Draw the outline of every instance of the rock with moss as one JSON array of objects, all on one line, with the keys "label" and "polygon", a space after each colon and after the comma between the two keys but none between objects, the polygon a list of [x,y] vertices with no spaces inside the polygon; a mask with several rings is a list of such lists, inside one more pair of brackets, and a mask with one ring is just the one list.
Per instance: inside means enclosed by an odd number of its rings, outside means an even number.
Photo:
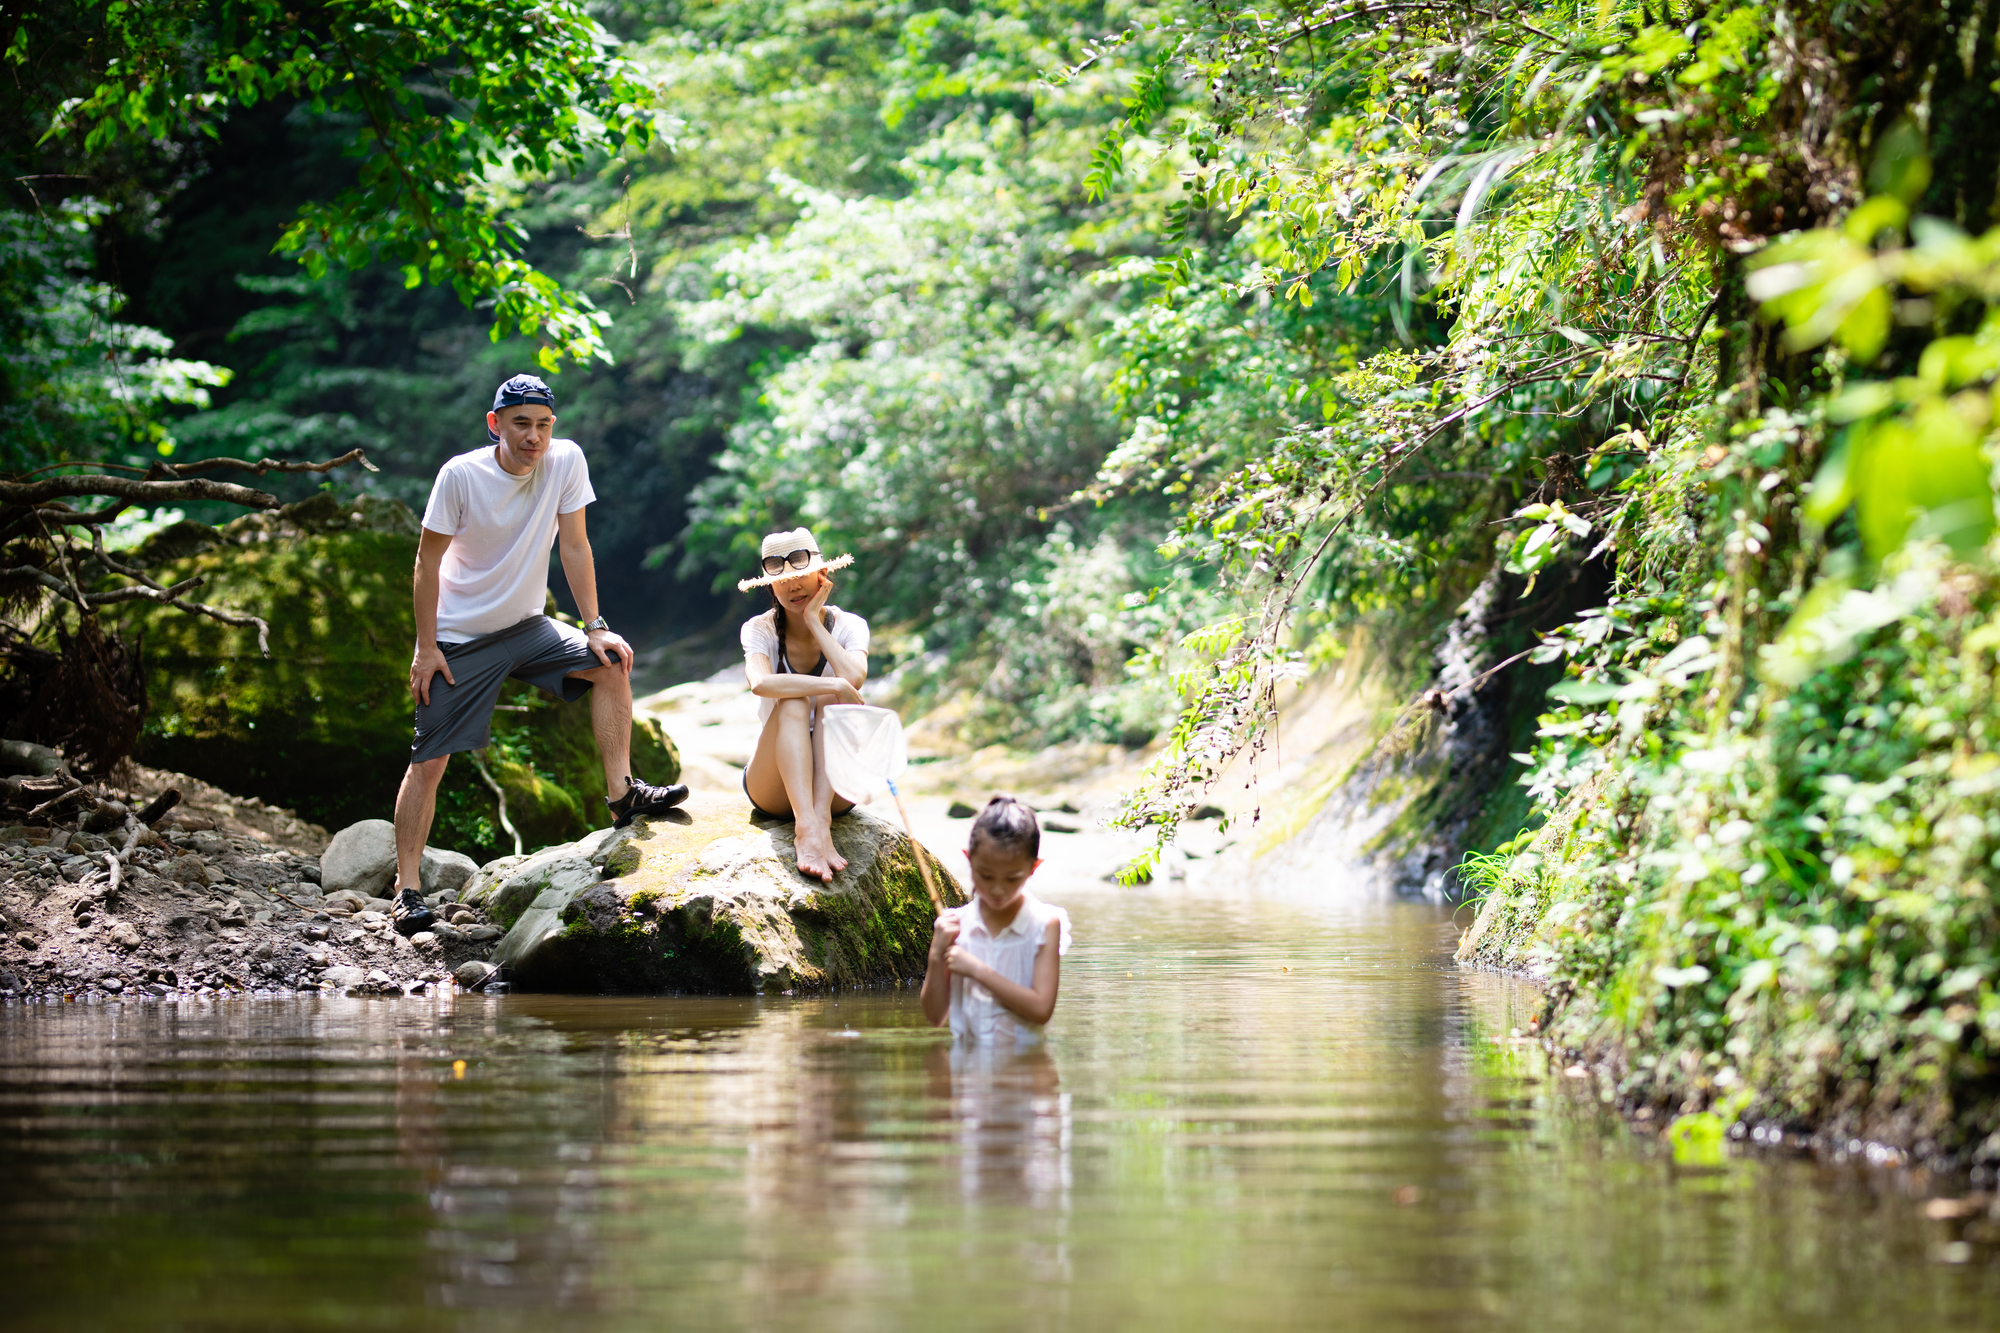
[{"label": "rock with moss", "polygon": [[790,825],[762,819],[739,796],[701,794],[677,811],[524,858],[509,857],[484,869],[464,897],[510,928],[493,956],[520,989],[577,993],[767,993],[886,983],[921,976],[935,916],[922,883],[917,857],[926,857],[948,906],[965,900],[939,860],[893,824],[858,809],[834,821],[834,839],[849,866],[827,885],[797,872]]},{"label": "rock with moss", "polygon": [[[184,521],[156,535],[133,555],[168,583],[199,574],[207,581],[196,595],[213,604],[258,615],[270,623],[270,658],[259,655],[255,633],[148,603],[129,603],[122,612],[126,632],[143,635],[150,708],[139,752],[144,761],[297,810],[314,822],[335,828],[387,813],[408,758],[412,709],[404,686],[413,634],[410,584],[419,524],[408,508],[392,500],[321,495],[274,513],[248,515],[218,529]],[[509,819],[526,848],[571,841],[610,822],[587,703],[565,704],[526,684],[508,682],[487,751],[454,757],[441,789],[432,843],[486,861],[514,848],[500,821],[494,786],[505,792]],[[633,733],[633,769],[651,782],[675,782],[680,770],[679,754],[654,721],[638,720]]]}]

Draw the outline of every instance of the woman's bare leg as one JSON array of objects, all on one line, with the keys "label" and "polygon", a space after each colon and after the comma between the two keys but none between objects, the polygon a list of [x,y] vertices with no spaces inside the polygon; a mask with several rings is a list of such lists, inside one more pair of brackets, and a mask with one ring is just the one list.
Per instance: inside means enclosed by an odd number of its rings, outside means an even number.
[{"label": "woman's bare leg", "polygon": [[[823,729],[814,728],[812,733],[813,783],[813,801],[819,827],[826,830],[825,854],[828,866],[836,873],[846,868],[847,862],[839,853],[831,834],[831,821],[835,797],[831,787],[826,768]],[[842,802],[844,808],[849,804]]]},{"label": "woman's bare leg", "polygon": [[804,874],[827,882],[835,872],[826,857],[831,848],[827,817],[815,800],[815,749],[810,727],[811,710],[807,699],[778,699],[746,772],[746,788],[756,805],[775,814],[791,813],[795,821],[794,837],[798,868]]}]

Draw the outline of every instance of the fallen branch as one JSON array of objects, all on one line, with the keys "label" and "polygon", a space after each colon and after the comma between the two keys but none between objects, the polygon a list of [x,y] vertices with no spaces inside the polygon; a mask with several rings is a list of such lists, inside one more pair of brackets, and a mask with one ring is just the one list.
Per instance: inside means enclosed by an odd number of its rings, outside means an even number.
[{"label": "fallen branch", "polygon": [[181,794],[178,789],[168,788],[139,811],[136,817],[138,822],[149,827],[155,824],[174,808],[181,801]]},{"label": "fallen branch", "polygon": [[48,478],[31,482],[0,481],[0,503],[38,505],[50,500],[83,495],[101,496],[153,505],[200,500],[212,500],[265,510],[280,508],[281,501],[275,496],[236,484],[204,480],[162,479],[158,480],[82,475]]},{"label": "fallen branch", "polygon": [[105,896],[112,897],[118,894],[122,884],[123,869],[128,863],[145,828],[128,813],[124,827],[125,837],[121,849],[115,853],[108,851],[101,852],[110,874],[110,884]]},{"label": "fallen branch", "polygon": [[27,817],[31,819],[39,818],[66,803],[78,794],[87,790],[83,784],[79,783],[29,811]]}]

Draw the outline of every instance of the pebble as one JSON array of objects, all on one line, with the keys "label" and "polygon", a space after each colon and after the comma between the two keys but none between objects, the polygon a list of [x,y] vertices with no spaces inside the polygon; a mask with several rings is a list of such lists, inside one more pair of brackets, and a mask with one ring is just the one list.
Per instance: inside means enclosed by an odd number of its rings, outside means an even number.
[{"label": "pebble", "polygon": [[504,933],[499,927],[489,924],[476,925],[463,933],[468,941],[480,943],[500,938]]},{"label": "pebble", "polygon": [[99,983],[100,988],[111,994],[120,994],[124,988],[124,982],[115,976],[102,979]]},{"label": "pebble", "polygon": [[409,937],[410,943],[415,946],[422,947],[427,947],[437,944],[438,935],[430,931],[420,931]]}]

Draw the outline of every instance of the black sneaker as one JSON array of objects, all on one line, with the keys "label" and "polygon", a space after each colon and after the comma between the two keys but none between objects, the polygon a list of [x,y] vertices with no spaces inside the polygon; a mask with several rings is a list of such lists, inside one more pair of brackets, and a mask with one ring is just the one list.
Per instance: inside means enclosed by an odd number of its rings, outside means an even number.
[{"label": "black sneaker", "polygon": [[417,890],[405,887],[396,896],[392,904],[391,912],[396,932],[407,937],[428,929],[435,923],[435,914],[425,903]]},{"label": "black sneaker", "polygon": [[660,814],[682,803],[689,796],[689,788],[684,784],[658,786],[627,776],[628,790],[625,796],[614,802],[606,798],[606,803],[614,816],[614,827],[622,828],[627,826],[635,816]]}]

